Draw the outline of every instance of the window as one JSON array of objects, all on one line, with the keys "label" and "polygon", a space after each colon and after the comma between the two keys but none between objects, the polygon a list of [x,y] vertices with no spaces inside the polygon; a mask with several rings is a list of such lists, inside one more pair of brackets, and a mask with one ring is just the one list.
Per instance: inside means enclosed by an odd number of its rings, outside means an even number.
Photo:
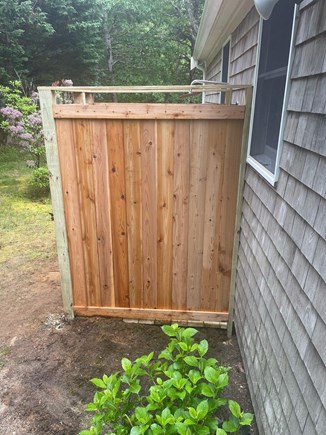
[{"label": "window", "polygon": [[288,68],[290,60],[291,44],[293,29],[294,0],[282,0],[277,3],[269,20],[261,22],[262,29],[261,34],[258,73],[256,79],[256,90],[251,131],[251,144],[248,158],[248,162],[270,182],[274,184],[277,180],[278,164],[284,114]]},{"label": "window", "polygon": [[[230,41],[228,41],[224,46],[222,52],[222,62],[221,81],[226,84],[229,80],[229,67],[230,47]],[[221,92],[221,104],[225,104],[225,92]]]}]

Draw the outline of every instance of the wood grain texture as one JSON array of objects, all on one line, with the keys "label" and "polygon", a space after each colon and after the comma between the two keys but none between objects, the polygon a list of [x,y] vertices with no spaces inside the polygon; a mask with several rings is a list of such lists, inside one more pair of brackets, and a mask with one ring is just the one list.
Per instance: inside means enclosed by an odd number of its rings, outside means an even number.
[{"label": "wood grain texture", "polygon": [[222,230],[221,225],[221,216],[223,205],[223,200],[222,193],[224,182],[224,172],[225,146],[227,121],[220,121],[218,122],[209,123],[208,140],[208,153],[207,176],[205,198],[204,231],[203,250],[202,277],[201,288],[202,286],[201,303],[202,308],[209,309],[218,309],[218,293],[222,290],[218,284],[217,276],[219,267],[219,237]]},{"label": "wood grain texture", "polygon": [[204,226],[205,197],[207,174],[207,152],[208,130],[208,121],[192,121],[190,133],[191,137],[190,146],[190,180],[189,203],[188,251],[188,265],[187,288],[188,295],[187,300],[187,308],[191,310],[201,309],[201,282],[202,268],[203,248]]},{"label": "wood grain texture", "polygon": [[228,313],[224,312],[191,311],[155,309],[139,309],[112,307],[95,307],[73,306],[76,315],[91,316],[106,316],[122,318],[153,319],[165,321],[169,322],[186,320],[193,321],[202,321],[206,323],[215,322],[222,322],[227,321]]},{"label": "wood grain texture", "polygon": [[[220,287],[218,294],[218,299],[217,303],[222,312],[228,310],[232,261],[232,254],[234,238],[235,221],[237,201],[237,197],[239,178],[239,173],[241,149],[243,121],[227,121],[226,139],[225,148],[224,166],[222,200],[221,226],[219,244],[219,262],[218,279]],[[232,179],[232,182],[227,181]]]},{"label": "wood grain texture", "polygon": [[91,131],[92,151],[95,201],[96,219],[96,234],[100,280],[101,301],[103,305],[115,305],[114,279],[113,268],[113,253],[111,231],[111,199],[109,185],[109,162],[107,145],[106,124],[105,120],[98,120],[91,123]]},{"label": "wood grain texture", "polygon": [[219,105],[209,104],[205,105],[191,104],[178,105],[172,104],[153,104],[131,103],[99,103],[95,104],[88,104],[58,105],[54,106],[54,118],[82,118],[93,119],[91,118],[108,119],[244,119],[244,106],[236,105]]},{"label": "wood grain texture", "polygon": [[81,206],[79,196],[78,186],[76,182],[77,176],[76,159],[76,155],[74,147],[74,135],[72,122],[69,120],[61,120],[56,123],[56,128],[58,140],[58,150],[60,159],[65,215],[69,250],[70,264],[72,279],[72,283],[74,290],[74,304],[79,305],[87,304],[87,295],[85,277],[85,268],[83,250],[82,225],[81,220]]},{"label": "wood grain texture", "polygon": [[143,290],[142,253],[142,202],[141,187],[142,183],[141,160],[141,150],[140,123],[137,121],[124,121],[124,137],[125,165],[126,195],[127,228],[128,240],[128,256],[129,278],[129,289],[130,307],[135,308],[141,308],[143,305]]},{"label": "wood grain texture", "polygon": [[174,158],[173,150],[174,146],[175,123],[172,119],[165,121],[159,121],[156,123],[157,129],[157,238],[158,242],[157,251],[157,306],[164,309],[171,308],[172,304],[172,280],[173,258],[172,254],[173,220],[173,188],[174,166],[173,162]]},{"label": "wood grain texture", "polygon": [[188,320],[194,320],[192,312],[201,312],[200,319],[204,318],[204,313],[227,313],[234,235],[234,218],[237,200],[239,163],[243,119],[200,119],[175,119],[173,113],[169,119],[111,119],[56,119],[62,157],[63,187],[65,194],[66,221],[72,265],[75,305],[77,311],[92,315],[98,313],[122,316],[145,316],[150,313],[169,319],[167,312],[188,313]]},{"label": "wood grain texture", "polygon": [[98,257],[96,234],[96,217],[95,192],[93,170],[93,154],[91,136],[91,122],[87,120],[77,120],[73,122],[75,146],[77,177],[77,182],[79,189],[79,198],[81,209],[82,237],[83,243],[83,250],[87,291],[87,300],[89,305],[101,305],[100,276]]},{"label": "wood grain texture", "polygon": [[142,196],[142,245],[143,283],[143,308],[157,308],[157,183],[157,148],[156,125],[155,121],[141,121],[141,148]]},{"label": "wood grain texture", "polygon": [[50,90],[44,89],[39,91],[44,134],[44,138],[49,175],[49,181],[51,193],[53,211],[55,218],[55,230],[58,258],[61,280],[63,307],[66,316],[71,320],[74,316],[72,307],[73,301],[73,290],[69,255],[68,250],[68,245],[67,232],[64,211],[64,203],[62,189],[61,171],[58,151],[58,147],[54,117],[53,116],[53,94]]},{"label": "wood grain texture", "polygon": [[106,123],[106,130],[108,146],[110,195],[111,201],[111,227],[113,254],[114,288],[115,288],[115,305],[122,307],[129,307],[128,270],[128,255],[127,232],[126,203],[125,172],[125,159],[123,139],[124,138],[122,121],[111,120]]},{"label": "wood grain texture", "polygon": [[174,167],[173,218],[173,276],[172,299],[172,306],[176,309],[186,309],[187,303],[187,290],[188,260],[188,234],[189,212],[190,167],[190,121],[178,121],[175,125],[174,148]]}]

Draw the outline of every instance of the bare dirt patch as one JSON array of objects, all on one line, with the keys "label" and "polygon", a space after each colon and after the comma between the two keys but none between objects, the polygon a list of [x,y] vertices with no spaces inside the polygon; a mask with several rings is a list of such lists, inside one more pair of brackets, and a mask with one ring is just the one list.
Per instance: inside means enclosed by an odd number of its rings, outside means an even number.
[{"label": "bare dirt patch", "polygon": [[[75,435],[82,429],[87,427],[88,417],[84,411],[85,406],[92,398],[95,389],[89,382],[90,378],[119,370],[121,358],[125,356],[132,359],[152,350],[159,352],[168,340],[157,325],[128,324],[120,320],[100,318],[78,318],[72,321],[66,321],[62,313],[59,275],[56,261],[50,259],[33,265],[32,269],[22,268],[13,259],[2,267],[0,289],[0,434],[33,435],[50,434]],[[229,393],[246,411],[252,411],[250,399],[238,347],[235,337],[228,342],[224,331],[208,328],[199,330],[199,338],[207,338],[210,346],[210,354],[226,365],[232,367]],[[255,428],[251,433],[257,433]]]}]

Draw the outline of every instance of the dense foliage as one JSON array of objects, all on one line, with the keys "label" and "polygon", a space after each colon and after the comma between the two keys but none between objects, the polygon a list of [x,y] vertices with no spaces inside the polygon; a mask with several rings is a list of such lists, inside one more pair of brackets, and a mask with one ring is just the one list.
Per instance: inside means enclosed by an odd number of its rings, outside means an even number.
[{"label": "dense foliage", "polygon": [[173,84],[187,84],[191,79],[189,69],[189,61],[194,43],[203,4],[203,0],[60,0],[54,2],[50,0],[0,0],[0,83],[4,85],[11,80],[20,80],[26,92],[37,85],[48,85],[54,81],[70,77],[76,85],[92,84],[96,85]]},{"label": "dense foliage", "polygon": [[100,389],[95,394],[93,402],[88,405],[87,410],[94,413],[90,430],[81,431],[80,435],[98,435],[106,433],[112,435],[175,435],[225,435],[229,433],[240,433],[241,428],[252,425],[253,414],[243,412],[237,402],[223,397],[223,392],[228,384],[228,368],[218,365],[216,358],[205,358],[208,348],[207,340],[196,342],[193,337],[198,331],[193,328],[181,328],[176,324],[162,326],[163,332],[171,338],[167,346],[156,359],[153,352],[137,359],[133,362],[126,358],[121,361],[122,371],[102,378],[95,378],[91,381]]},{"label": "dense foliage", "polygon": [[44,140],[41,115],[37,103],[38,94],[34,93],[31,97],[26,97],[22,94],[20,81],[12,81],[9,86],[0,86],[0,96],[3,106],[0,110],[0,127],[7,136],[7,144],[18,146],[27,149],[33,159],[34,166],[39,167],[42,158],[45,154]]}]

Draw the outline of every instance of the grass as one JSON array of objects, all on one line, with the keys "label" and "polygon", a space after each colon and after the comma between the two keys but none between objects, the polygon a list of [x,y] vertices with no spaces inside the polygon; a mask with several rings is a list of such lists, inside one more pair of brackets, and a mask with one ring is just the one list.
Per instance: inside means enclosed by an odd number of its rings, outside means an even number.
[{"label": "grass", "polygon": [[55,256],[54,228],[54,224],[51,218],[50,213],[52,209],[49,195],[39,194],[35,191],[32,191],[29,185],[29,181],[32,175],[32,169],[28,168],[25,163],[29,158],[27,154],[18,149],[0,145],[0,266],[7,263],[14,262],[16,266],[24,268],[31,262]]},{"label": "grass", "polygon": [[0,346],[0,370],[5,366],[6,360],[10,353],[11,349],[9,346]]}]

